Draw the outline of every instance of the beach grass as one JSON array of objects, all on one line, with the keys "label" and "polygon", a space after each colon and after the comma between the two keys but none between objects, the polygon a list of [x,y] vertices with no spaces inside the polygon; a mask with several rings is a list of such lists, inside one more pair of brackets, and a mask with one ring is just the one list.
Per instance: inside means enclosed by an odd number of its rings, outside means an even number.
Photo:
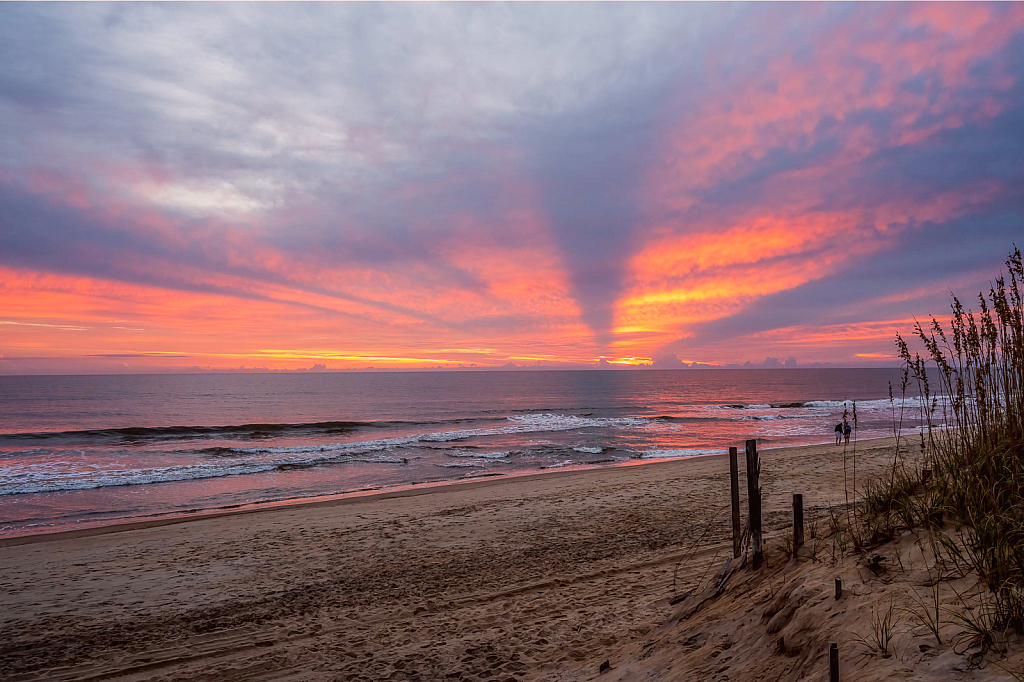
[{"label": "beach grass", "polygon": [[[917,324],[913,333],[925,351],[912,353],[906,340],[898,334],[896,342],[904,364],[903,395],[909,384],[916,382],[922,396],[919,433],[913,446],[902,435],[902,417],[893,420],[897,446],[890,472],[866,488],[857,515],[861,533],[877,542],[909,528],[927,528],[945,559],[962,574],[975,573],[983,589],[964,599],[953,615],[981,646],[988,646],[1011,629],[1024,633],[1024,314],[1024,267],[1019,249],[1015,248],[1006,261],[1007,273],[996,278],[987,294],[978,294],[979,312],[971,311],[954,296],[950,323],[945,327],[933,317],[928,326]],[[908,454],[919,447],[920,457],[912,464]]]}]

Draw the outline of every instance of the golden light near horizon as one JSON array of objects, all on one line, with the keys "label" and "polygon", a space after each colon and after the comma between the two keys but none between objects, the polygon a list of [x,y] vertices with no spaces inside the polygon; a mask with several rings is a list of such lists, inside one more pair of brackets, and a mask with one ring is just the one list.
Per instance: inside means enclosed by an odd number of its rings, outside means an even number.
[{"label": "golden light near horizon", "polygon": [[[153,31],[138,7],[124,6],[127,23],[100,27],[103,10],[4,7],[8,28],[30,20],[68,37],[46,50],[7,30],[4,40],[45,72],[73,74],[78,90],[10,69],[0,174],[0,373],[175,371],[256,361],[272,369],[299,369],[309,361],[337,370],[364,363],[393,368],[538,366],[571,368],[692,364],[734,364],[795,355],[799,363],[893,363],[889,322],[944,311],[950,285],[982,289],[1019,227],[1021,173],[998,160],[1016,152],[1023,85],[1014,47],[1024,29],[1021,4],[921,4],[852,7],[753,6],[741,12],[682,5],[650,7],[515,7],[519,28],[480,43],[460,21],[465,9],[408,6],[370,18],[354,5],[311,8],[325,27],[358,21],[396,34],[376,59],[382,70],[369,80],[351,45],[311,38],[322,55],[311,81],[305,55],[272,58],[267,50],[296,17],[288,6],[238,7],[224,21],[221,40],[191,31],[188,7],[159,7],[163,33],[182,49],[131,53],[117,37]],[[426,19],[450,27],[445,39],[412,37]],[[500,25],[497,8],[475,8],[484,34]],[[587,41],[570,15],[586,19],[602,44]],[[679,42],[679,29],[700,25],[702,38]],[[241,49],[237,20],[244,16],[250,37]],[[399,53],[421,66],[411,71],[394,65]]]}]

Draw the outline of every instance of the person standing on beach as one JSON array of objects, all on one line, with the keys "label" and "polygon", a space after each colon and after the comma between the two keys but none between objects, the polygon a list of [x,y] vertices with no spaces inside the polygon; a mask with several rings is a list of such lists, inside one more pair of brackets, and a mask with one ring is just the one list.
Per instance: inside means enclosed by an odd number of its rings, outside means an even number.
[{"label": "person standing on beach", "polygon": [[852,430],[848,422],[844,420],[843,427],[843,434],[845,439],[845,443],[848,444]]},{"label": "person standing on beach", "polygon": [[838,446],[841,442],[843,434],[843,423],[837,423],[834,430],[835,432],[835,442]]}]

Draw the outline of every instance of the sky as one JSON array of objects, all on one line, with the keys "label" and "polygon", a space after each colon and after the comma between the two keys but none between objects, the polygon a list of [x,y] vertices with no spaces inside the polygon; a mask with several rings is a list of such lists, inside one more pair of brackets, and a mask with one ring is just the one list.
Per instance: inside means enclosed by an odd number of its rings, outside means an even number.
[{"label": "sky", "polygon": [[866,366],[898,364],[893,338],[929,315],[947,316],[951,292],[971,301],[992,282],[1024,223],[1024,3],[678,3],[315,3],[0,3],[0,370],[0,374],[174,371],[186,368],[345,368],[570,367],[766,363]]}]

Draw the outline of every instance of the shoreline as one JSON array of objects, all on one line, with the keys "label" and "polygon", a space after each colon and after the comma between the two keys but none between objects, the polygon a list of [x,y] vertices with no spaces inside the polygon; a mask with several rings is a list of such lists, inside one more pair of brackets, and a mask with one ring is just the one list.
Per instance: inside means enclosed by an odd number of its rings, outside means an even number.
[{"label": "shoreline", "polygon": [[[0,544],[0,575],[4,575],[4,609],[0,609],[0,679],[191,679],[327,680],[440,679],[457,670],[464,682],[517,679],[527,682],[572,682],[591,678],[613,648],[646,636],[676,610],[669,601],[700,584],[731,550],[729,459],[723,454],[499,477],[322,500],[11,538]],[[792,525],[791,493],[803,493],[807,523],[826,524],[828,507],[845,501],[843,448],[831,444],[761,449],[765,539],[782,537]],[[892,438],[857,442],[858,482],[886,472],[892,465]]]},{"label": "shoreline", "polygon": [[[141,517],[137,520],[128,520],[85,527],[36,532],[0,537],[0,548],[76,539],[244,515],[304,508],[312,509],[444,493],[450,489],[469,490],[474,488],[495,486],[514,481],[572,476],[639,466],[648,467],[671,466],[694,460],[703,460],[727,456],[727,451],[720,454],[703,454],[684,457],[639,459],[600,465],[573,465],[555,470],[534,470],[484,475],[469,479],[456,479],[397,485],[367,490],[360,490],[298,498],[241,503],[230,508],[219,507],[180,512],[168,512],[156,518]],[[830,442],[759,449],[760,453],[829,446]],[[889,437],[863,440],[856,443],[864,447],[871,447],[894,440]]]},{"label": "shoreline", "polygon": [[[694,455],[687,457],[639,459],[599,465],[572,465],[553,470],[526,470],[519,472],[488,474],[468,479],[454,479],[397,485],[367,490],[359,490],[315,496],[243,503],[229,509],[221,507],[182,512],[168,512],[159,518],[142,518],[136,521],[126,521],[72,529],[47,531],[0,537],[0,548],[131,531],[226,517],[303,508],[311,509],[443,493],[451,489],[467,490],[482,487],[489,487],[517,480],[537,478],[556,478],[577,474],[583,474],[627,467],[668,465],[690,460],[727,456],[723,454]],[[815,447],[811,445],[790,447]]]}]

